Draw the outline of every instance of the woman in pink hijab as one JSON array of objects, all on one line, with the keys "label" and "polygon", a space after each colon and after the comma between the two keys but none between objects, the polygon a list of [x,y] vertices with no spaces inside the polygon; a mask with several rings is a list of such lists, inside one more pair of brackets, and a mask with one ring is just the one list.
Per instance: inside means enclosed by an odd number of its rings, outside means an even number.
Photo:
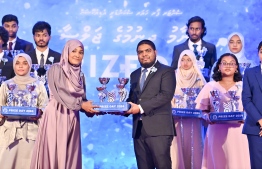
[{"label": "woman in pink hijab", "polygon": [[92,102],[88,101],[84,101],[85,93],[83,77],[81,71],[81,64],[84,54],[84,48],[82,43],[77,40],[69,40],[66,44],[63,50],[60,62],[53,65],[48,72],[48,80],[50,95],[50,100],[45,109],[41,122],[31,163],[31,169],[63,169],[81,169],[82,165],[81,158],[80,123],[79,112],[80,108],[91,113],[97,112],[94,108],[98,107],[92,105]]}]

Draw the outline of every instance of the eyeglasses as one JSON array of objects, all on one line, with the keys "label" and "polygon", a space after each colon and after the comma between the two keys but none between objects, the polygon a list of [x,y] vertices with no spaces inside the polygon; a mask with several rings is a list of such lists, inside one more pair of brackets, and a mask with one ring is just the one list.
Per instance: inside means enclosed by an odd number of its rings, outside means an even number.
[{"label": "eyeglasses", "polygon": [[224,66],[232,67],[236,66],[236,63],[231,63],[233,62],[229,63],[225,62],[221,62],[221,65]]}]

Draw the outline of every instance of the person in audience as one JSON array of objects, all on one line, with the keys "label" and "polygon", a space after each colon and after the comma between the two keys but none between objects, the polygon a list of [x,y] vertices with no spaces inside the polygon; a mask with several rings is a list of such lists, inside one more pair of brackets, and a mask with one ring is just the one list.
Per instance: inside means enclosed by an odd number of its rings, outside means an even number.
[{"label": "person in audience", "polygon": [[228,47],[226,53],[232,53],[237,57],[239,64],[245,63],[249,63],[251,64],[250,67],[253,67],[259,64],[255,64],[252,60],[247,59],[245,55],[245,47],[244,38],[242,34],[237,32],[234,32],[229,35],[227,41],[228,39]]},{"label": "person in audience", "polygon": [[[172,166],[179,165],[175,168],[185,169],[190,168],[201,168],[202,161],[203,147],[203,128],[202,119],[196,118],[185,118],[176,116],[174,119],[177,133],[177,137],[174,137],[171,147],[172,162]],[[176,78],[177,82],[174,96],[172,103],[172,107],[179,108],[175,102],[180,101],[174,97],[176,97],[185,96],[181,101],[182,108],[186,108],[186,95],[182,92],[181,88],[197,88],[201,89],[205,85],[206,81],[197,65],[196,57],[193,51],[187,49],[183,51],[180,55],[178,62],[178,69],[174,72],[176,72]],[[175,149],[177,144],[177,150]],[[176,163],[176,158],[178,160]]]},{"label": "person in audience", "polygon": [[32,63],[34,64],[38,64],[39,65],[39,69],[37,71],[39,76],[45,75],[47,68],[43,65],[56,63],[60,61],[61,54],[49,48],[49,42],[51,38],[51,28],[50,24],[44,21],[39,21],[33,26],[32,31],[33,36],[36,46],[35,50],[31,50],[31,51],[27,53],[32,59]]},{"label": "person in audience", "polygon": [[[262,67],[260,62],[260,65],[249,69],[245,71],[243,82],[242,100],[244,108],[247,114],[247,115],[243,129],[243,134],[246,134],[248,139],[251,167],[252,169],[256,169],[261,168],[262,164],[262,112],[262,106],[261,102],[262,90],[261,92],[262,84],[262,78],[261,71]],[[262,41],[261,41],[258,46],[258,55],[261,62],[262,60]]]},{"label": "person in audience", "polygon": [[[31,159],[33,150],[33,146],[34,147],[38,129],[38,118],[41,118],[42,109],[44,109],[46,104],[48,100],[48,97],[43,83],[34,78],[31,77],[30,74],[32,63],[30,56],[24,53],[20,53],[14,57],[13,66],[15,73],[15,77],[4,82],[3,83],[0,88],[0,106],[29,106],[35,107],[39,108],[39,113],[38,117],[30,119],[26,118],[16,119],[7,118],[0,114],[0,119],[2,126],[0,126],[0,160],[1,168],[6,169],[13,169],[18,168],[25,169],[30,168]],[[10,100],[9,95],[10,91],[9,89],[12,84],[16,86],[12,92],[17,99]],[[35,86],[35,89],[32,91],[28,91],[28,86]],[[22,105],[17,100],[22,98]],[[21,91],[23,92],[23,96],[20,95]],[[28,101],[29,99],[34,101],[30,102]]]},{"label": "person in audience", "polygon": [[[212,81],[206,84],[201,91],[195,101],[197,103],[196,108],[201,109],[203,114],[203,118],[210,123],[208,127],[205,139],[203,156],[201,168],[205,169],[216,168],[242,168],[246,169],[250,168],[250,164],[247,138],[242,134],[243,122],[227,123],[215,123],[211,122],[209,117],[211,112],[233,112],[237,110],[243,111],[243,108],[241,100],[242,84],[242,76],[240,72],[239,65],[238,61],[235,55],[230,53],[225,53],[219,58],[213,71],[214,71],[213,77],[214,81]],[[231,102],[232,97],[229,93],[235,91],[236,93],[235,98],[239,98],[238,105]],[[213,92],[217,92],[219,97],[218,98],[211,95],[211,91]],[[215,101],[219,101],[218,105]]]},{"label": "person in audience", "polygon": [[81,70],[81,65],[84,54],[84,46],[79,40],[73,39],[68,41],[67,41],[63,49],[60,62],[53,64],[47,73],[50,96],[49,101],[45,109],[39,128],[39,130],[31,164],[31,169],[46,169],[44,168],[53,169],[81,169],[82,165],[80,133],[80,125],[79,110],[82,109],[87,112],[92,113],[99,112],[93,108],[98,108],[98,106],[94,106],[91,101],[86,101],[85,88],[84,89],[85,84]]},{"label": "person in audience", "polygon": [[[230,53],[234,54],[237,58],[240,65],[240,70],[242,75],[243,75],[246,68],[242,67],[242,65],[246,64],[250,64],[249,67],[253,67],[257,65],[254,61],[250,60],[247,59],[245,55],[245,48],[244,39],[243,35],[237,32],[233,32],[228,36],[227,43],[228,41],[226,53]],[[211,72],[211,78],[213,74],[213,73],[214,72]],[[213,71],[215,63],[212,68],[212,70]]]},{"label": "person in audience", "polygon": [[178,62],[180,54],[185,50],[188,49],[192,50],[195,54],[197,60],[201,59],[200,58],[199,51],[203,50],[205,47],[207,51],[203,57],[203,61],[205,62],[204,68],[203,70],[206,81],[209,81],[209,77],[210,71],[217,58],[216,48],[214,44],[204,41],[203,39],[207,32],[207,28],[206,28],[204,19],[198,16],[194,16],[188,20],[188,23],[186,24],[187,28],[186,34],[187,34],[189,38],[184,42],[175,46],[174,47],[173,52],[173,56],[171,66],[175,69],[179,68],[178,67]]},{"label": "person in audience", "polygon": [[17,33],[19,28],[18,24],[19,24],[17,16],[10,14],[6,14],[8,15],[3,16],[2,21],[2,26],[8,31],[9,35],[9,39],[7,43],[7,45],[5,45],[3,49],[6,50],[21,50],[26,53],[34,49],[34,48],[32,43],[22,39],[21,40],[18,36],[17,38]]}]

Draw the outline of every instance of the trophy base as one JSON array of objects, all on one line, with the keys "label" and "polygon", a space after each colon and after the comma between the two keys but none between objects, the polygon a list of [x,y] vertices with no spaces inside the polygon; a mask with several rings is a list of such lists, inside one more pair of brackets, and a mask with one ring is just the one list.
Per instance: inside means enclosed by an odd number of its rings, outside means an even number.
[{"label": "trophy base", "polygon": [[4,116],[5,116],[9,119],[28,119],[32,117],[37,117],[38,115],[38,109],[35,107],[28,107],[12,106],[2,106],[1,110],[1,114]]},{"label": "trophy base", "polygon": [[245,113],[243,112],[211,112],[209,116],[209,118],[211,122],[220,123],[235,123],[240,121],[244,121],[245,119]]},{"label": "trophy base", "polygon": [[125,102],[93,102],[93,105],[96,105],[100,107],[101,108],[94,108],[97,110],[101,112],[121,112],[128,111],[130,109],[131,105],[129,103]]},{"label": "trophy base", "polygon": [[202,111],[198,109],[192,109],[176,108],[172,108],[172,114],[175,116],[181,117],[192,118],[201,118],[202,116]]}]

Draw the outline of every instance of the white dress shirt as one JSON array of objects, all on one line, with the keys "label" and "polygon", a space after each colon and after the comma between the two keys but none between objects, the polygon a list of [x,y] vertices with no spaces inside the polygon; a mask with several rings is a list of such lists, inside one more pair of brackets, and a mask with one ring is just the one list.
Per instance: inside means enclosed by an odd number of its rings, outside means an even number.
[{"label": "white dress shirt", "polygon": [[[146,72],[146,78],[147,78],[150,72],[151,72],[151,68],[154,67],[154,66],[157,61],[156,59],[156,61],[150,68],[146,68],[149,70]],[[140,104],[138,105],[140,110],[140,114],[143,114],[144,112],[144,111]],[[141,67],[141,74],[145,68]],[[140,76],[140,80],[141,78],[143,76]],[[147,79],[145,79],[145,80],[146,80]],[[140,119],[141,121],[141,118]]]},{"label": "white dress shirt", "polygon": [[197,46],[197,51],[200,51],[201,49],[202,44],[202,40],[201,39],[196,43],[192,42],[189,38],[188,43],[189,49],[192,51],[194,51],[194,49],[193,45],[196,44]]},{"label": "white dress shirt", "polygon": [[36,47],[35,51],[36,49],[36,55],[38,64],[40,64],[41,56],[42,53],[44,56],[44,65],[46,63],[49,51],[49,48],[48,48],[43,52],[39,51]]},{"label": "white dress shirt", "polygon": [[7,44],[7,49],[9,49],[9,42],[10,42],[14,43],[12,45],[12,49],[13,51],[16,43],[17,37],[11,41],[8,41]]}]

